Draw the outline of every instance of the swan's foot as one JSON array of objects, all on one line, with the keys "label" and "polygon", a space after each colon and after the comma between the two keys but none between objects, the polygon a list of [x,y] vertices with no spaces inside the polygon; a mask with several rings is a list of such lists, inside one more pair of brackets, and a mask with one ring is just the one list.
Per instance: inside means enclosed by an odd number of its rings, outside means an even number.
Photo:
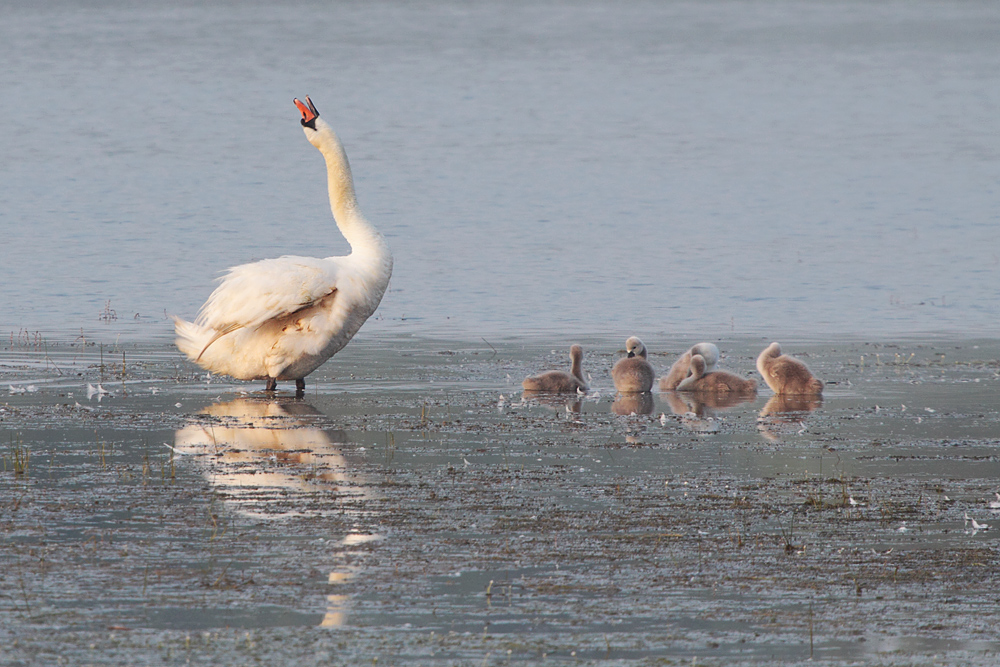
[{"label": "swan's foot", "polygon": [[296,398],[303,398],[305,391],[305,383],[304,379],[300,378],[301,379],[296,379]]},{"label": "swan's foot", "polygon": [[265,391],[272,392],[276,391],[277,386],[277,382],[276,378],[268,377],[266,384]]}]

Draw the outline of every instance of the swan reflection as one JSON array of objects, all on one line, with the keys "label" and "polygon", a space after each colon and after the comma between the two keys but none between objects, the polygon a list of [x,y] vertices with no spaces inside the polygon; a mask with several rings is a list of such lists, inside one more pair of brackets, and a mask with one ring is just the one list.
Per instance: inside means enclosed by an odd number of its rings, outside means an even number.
[{"label": "swan reflection", "polygon": [[[304,515],[307,502],[309,516],[328,514],[357,515],[360,503],[368,494],[358,477],[349,473],[349,465],[338,445],[349,442],[344,431],[324,431],[309,423],[321,412],[299,400],[266,400],[242,398],[209,406],[200,411],[202,418],[175,432],[175,450],[193,456],[205,468],[204,474],[236,512],[249,517],[272,520]],[[346,563],[349,548],[380,539],[380,535],[361,532],[350,532],[337,541],[335,556],[346,562],[328,575],[330,584],[347,583],[357,574]],[[345,622],[349,599],[343,595],[330,595],[322,626],[339,626]]]}]

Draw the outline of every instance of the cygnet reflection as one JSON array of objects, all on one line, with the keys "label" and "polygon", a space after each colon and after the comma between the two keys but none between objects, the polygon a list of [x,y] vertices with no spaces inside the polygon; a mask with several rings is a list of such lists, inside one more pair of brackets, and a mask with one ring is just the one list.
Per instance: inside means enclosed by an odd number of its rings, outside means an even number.
[{"label": "cygnet reflection", "polygon": [[698,416],[712,416],[713,412],[724,411],[754,400],[757,397],[755,393],[740,394],[736,393],[720,394],[689,392],[673,392],[662,392],[660,397],[665,400],[674,413],[680,415],[690,411]]},{"label": "cygnet reflection", "polygon": [[681,424],[690,430],[700,432],[713,432],[719,429],[716,419],[719,415],[730,409],[754,400],[756,396],[755,392],[741,394],[737,393],[714,394],[710,393],[667,391],[660,394],[661,399],[665,401],[673,413],[681,418]]},{"label": "cygnet reflection", "polygon": [[771,416],[779,419],[784,418],[791,420],[801,421],[800,417],[804,417],[806,413],[811,413],[823,405],[823,396],[815,395],[774,395],[768,401],[760,412],[760,416]]},{"label": "cygnet reflection", "polygon": [[557,411],[563,411],[576,414],[582,413],[582,400],[579,395],[563,394],[554,394],[551,392],[526,390],[522,392],[522,401],[533,403],[545,406]]},{"label": "cygnet reflection", "polygon": [[802,432],[805,428],[805,420],[809,414],[821,407],[823,400],[821,395],[784,395],[776,394],[769,399],[758,415],[758,430],[766,438],[772,441],[777,441],[784,435]]},{"label": "cygnet reflection", "polygon": [[647,415],[652,414],[654,406],[654,402],[652,394],[647,391],[645,392],[622,392],[618,393],[611,407],[612,412],[617,415],[625,416],[634,415]]},{"label": "cygnet reflection", "polygon": [[[326,432],[310,424],[310,418],[321,414],[313,407],[298,400],[267,400],[242,398],[209,406],[200,411],[201,417],[175,433],[175,451],[203,467],[206,478],[221,491],[226,503],[240,514],[262,520],[278,520],[308,512],[310,516],[357,514],[356,506],[370,494],[356,475],[350,474],[348,462],[337,445],[348,442],[343,431]],[[357,545],[381,539],[381,535],[362,532],[348,532],[337,540],[328,540],[335,548],[330,557],[343,563],[328,575],[330,584],[348,582],[357,572],[345,562]],[[348,600],[345,595],[330,595],[322,626],[342,626],[347,614]]]}]

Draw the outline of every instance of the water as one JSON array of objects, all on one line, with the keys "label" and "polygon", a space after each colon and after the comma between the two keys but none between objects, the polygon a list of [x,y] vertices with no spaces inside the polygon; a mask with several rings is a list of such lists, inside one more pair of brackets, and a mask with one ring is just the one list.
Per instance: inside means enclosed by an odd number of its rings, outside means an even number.
[{"label": "water", "polygon": [[[775,415],[765,394],[729,408],[698,407],[696,397],[655,392],[652,416],[618,416],[607,370],[616,353],[586,348],[595,391],[587,396],[521,400],[518,379],[543,363],[565,363],[565,353],[516,342],[462,347],[402,339],[357,341],[311,376],[306,398],[239,393],[248,386],[190,371],[162,343],[0,349],[0,591],[0,664],[53,663],[135,665],[157,659],[161,664],[472,665],[802,664],[811,657],[830,665],[994,665],[997,651],[998,512],[989,508],[1000,475],[997,341],[945,346],[819,345],[801,350],[829,385],[818,409]],[[727,368],[748,369],[757,348],[753,339],[722,349]],[[992,527],[977,532],[963,519],[966,514]]]},{"label": "water", "polygon": [[[881,664],[992,664],[997,650],[997,529],[971,531],[963,514],[996,525],[997,433],[1000,133],[1000,8],[988,2],[541,2],[33,3],[17,0],[0,7],[0,460],[0,664],[67,661],[131,664],[157,656],[165,663],[429,664],[738,664],[877,661]],[[347,250],[329,215],[322,160],[303,138],[292,99],[307,94],[338,131],[351,158],[362,208],[389,238],[397,260],[389,293],[358,339],[310,377],[305,401],[245,394],[262,386],[205,375],[170,346],[170,314],[192,317],[224,267],[280,254],[336,255]],[[726,368],[749,376],[762,345],[777,338],[828,382],[822,405],[788,415],[771,414],[769,391],[744,404],[713,410],[666,391],[649,396],[651,416],[621,416],[608,372],[627,334],[642,335],[660,372],[697,340],[718,340]],[[565,402],[522,401],[518,382],[528,373],[564,365],[570,341],[583,343],[595,393]]]},{"label": "water", "polygon": [[1,328],[73,332],[114,316],[112,328],[155,339],[169,334],[168,314],[194,315],[220,270],[233,264],[281,254],[340,255],[347,247],[329,218],[322,161],[302,136],[292,98],[309,95],[342,137],[351,158],[362,208],[389,238],[397,258],[393,282],[377,316],[363,331],[466,337],[614,335],[807,337],[995,334],[1000,280],[1000,41],[1000,10],[989,2],[507,3],[24,3],[0,8],[0,142]]}]

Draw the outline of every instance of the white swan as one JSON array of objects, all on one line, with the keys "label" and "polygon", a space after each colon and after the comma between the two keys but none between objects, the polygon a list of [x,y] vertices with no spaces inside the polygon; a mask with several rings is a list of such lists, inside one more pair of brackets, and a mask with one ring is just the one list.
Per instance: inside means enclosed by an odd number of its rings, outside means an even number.
[{"label": "white swan", "polygon": [[301,124],[308,140],[322,153],[326,161],[331,208],[338,227],[352,248],[349,256],[320,258],[285,256],[232,267],[202,307],[194,323],[174,317],[177,347],[191,360],[210,371],[242,379],[267,379],[267,391],[274,391],[277,380],[295,380],[298,393],[305,388],[304,378],[347,344],[379,304],[390,279],[393,261],[387,242],[358,209],[350,167],[340,141],[307,96],[306,103],[293,101],[302,114]]},{"label": "white swan", "polygon": [[654,370],[647,360],[647,351],[642,341],[634,336],[627,339],[626,344],[627,357],[620,359],[613,367],[611,372],[616,391],[627,393],[638,392],[647,392],[651,390],[654,378]]},{"label": "white swan", "polygon": [[823,387],[823,382],[814,377],[804,362],[794,357],[782,354],[780,345],[776,342],[772,342],[758,357],[756,363],[757,368],[770,388],[778,395],[818,395],[822,393]]},{"label": "white swan", "polygon": [[690,374],[691,366],[691,360],[694,355],[701,355],[706,365],[705,372],[713,371],[719,359],[720,354],[717,346],[708,342],[702,342],[693,346],[676,360],[666,375],[660,378],[659,386],[661,391],[674,390]]},{"label": "white swan", "polygon": [[586,392],[589,388],[582,374],[582,365],[583,351],[581,345],[575,344],[570,347],[571,368],[570,374],[563,371],[549,371],[538,375],[526,377],[522,384],[524,390],[533,392],[564,393]]}]

